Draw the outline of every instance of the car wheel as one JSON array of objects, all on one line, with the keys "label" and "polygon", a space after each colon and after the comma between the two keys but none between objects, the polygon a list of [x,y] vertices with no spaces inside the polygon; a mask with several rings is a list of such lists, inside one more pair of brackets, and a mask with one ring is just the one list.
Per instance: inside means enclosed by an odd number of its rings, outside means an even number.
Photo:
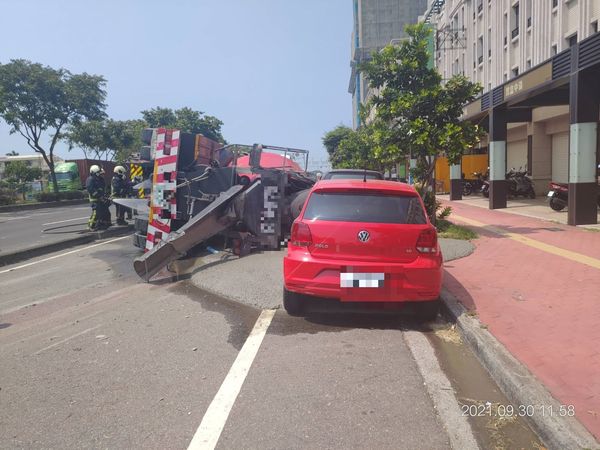
[{"label": "car wheel", "polygon": [[424,302],[419,302],[416,306],[416,316],[418,320],[423,321],[431,321],[435,320],[439,312],[440,305],[440,301],[438,298],[437,300]]},{"label": "car wheel", "polygon": [[301,296],[302,295],[295,292],[291,292],[284,288],[283,293],[283,303],[285,311],[291,316],[301,316],[304,310],[304,305]]}]

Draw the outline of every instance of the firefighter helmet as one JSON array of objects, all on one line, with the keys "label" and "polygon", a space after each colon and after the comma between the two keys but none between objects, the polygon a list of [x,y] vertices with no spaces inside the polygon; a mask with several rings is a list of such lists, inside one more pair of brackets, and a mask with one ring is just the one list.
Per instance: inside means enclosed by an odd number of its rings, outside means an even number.
[{"label": "firefighter helmet", "polygon": [[126,171],[125,167],[124,167],[120,165],[114,168],[114,173],[118,175],[125,175]]},{"label": "firefighter helmet", "polygon": [[90,174],[93,175],[99,175],[104,173],[104,171],[100,166],[96,165],[92,165],[90,168]]}]

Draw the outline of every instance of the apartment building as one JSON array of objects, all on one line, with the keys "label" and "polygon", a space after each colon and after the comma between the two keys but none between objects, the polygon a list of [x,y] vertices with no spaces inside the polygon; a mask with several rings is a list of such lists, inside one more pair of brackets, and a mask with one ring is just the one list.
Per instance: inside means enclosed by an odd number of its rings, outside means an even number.
[{"label": "apartment building", "polygon": [[427,0],[353,0],[354,19],[351,44],[351,73],[348,90],[352,95],[353,119],[353,125],[355,129],[360,125],[359,110],[360,105],[365,103],[369,97],[368,81],[357,69],[358,64],[369,59],[372,53],[380,50],[391,42],[405,37],[404,29],[407,24],[416,23],[418,18],[423,12],[427,5]]},{"label": "apartment building", "polygon": [[[456,74],[463,74],[483,87],[483,95],[465,108],[465,120],[475,121],[488,130],[488,139],[481,143],[481,149],[489,151],[491,189],[490,208],[501,208],[507,206],[505,174],[507,168],[527,167],[535,182],[538,195],[547,192],[549,180],[569,184],[569,224],[597,223],[596,190],[598,155],[598,121],[600,117],[600,35],[597,30],[600,17],[600,0],[430,0],[425,14],[422,19],[435,25],[436,35],[435,64],[445,80]],[[458,198],[460,168],[454,168],[451,173],[452,198]]]}]

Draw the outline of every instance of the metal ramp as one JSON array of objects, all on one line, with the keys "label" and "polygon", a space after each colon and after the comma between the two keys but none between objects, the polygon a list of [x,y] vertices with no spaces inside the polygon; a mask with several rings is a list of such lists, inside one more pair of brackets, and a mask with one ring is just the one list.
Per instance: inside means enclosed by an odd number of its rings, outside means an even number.
[{"label": "metal ramp", "polygon": [[259,180],[244,190],[244,186],[238,185],[233,186],[223,193],[209,205],[179,229],[171,233],[165,241],[159,243],[148,252],[134,260],[134,269],[141,278],[148,281],[163,268],[173,261],[182,257],[193,247],[237,223],[243,214],[245,196],[262,186]]}]

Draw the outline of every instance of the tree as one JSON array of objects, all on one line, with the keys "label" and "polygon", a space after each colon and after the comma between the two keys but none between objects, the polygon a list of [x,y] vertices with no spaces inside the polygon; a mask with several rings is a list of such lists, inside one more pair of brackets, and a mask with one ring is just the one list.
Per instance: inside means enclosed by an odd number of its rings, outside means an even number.
[{"label": "tree", "polygon": [[221,143],[226,142],[222,135],[221,130],[223,122],[214,116],[207,115],[203,112],[193,110],[189,107],[185,107],[175,110],[168,108],[158,107],[142,111],[143,118],[150,128],[155,128],[162,127],[179,129],[182,131],[197,134],[201,134],[206,137]]},{"label": "tree", "polygon": [[341,141],[350,135],[353,131],[351,128],[343,125],[339,125],[331,130],[325,133],[322,139],[323,144],[325,147],[329,156],[330,160],[334,155],[338,148]]},{"label": "tree", "polygon": [[[99,75],[73,74],[65,69],[55,69],[25,60],[17,59],[0,66],[0,115],[11,128],[10,133],[19,133],[25,138],[28,145],[36,152],[41,154],[49,168],[54,191],[59,192],[54,171],[54,150],[58,141],[63,138],[63,132],[67,126],[79,123],[84,120],[99,120],[105,117],[105,79]],[[45,135],[51,140],[47,146],[44,142]]]},{"label": "tree", "polygon": [[75,146],[80,146],[86,157],[89,155],[94,159],[123,162],[127,159],[130,154],[136,152],[142,146],[141,139],[141,130],[147,126],[143,120],[136,120],[118,121],[110,119],[100,121],[98,120],[86,121],[70,126],[65,136],[71,149]]},{"label": "tree", "polygon": [[7,153],[6,152],[6,156],[18,156],[19,154],[19,153],[13,150],[11,151]]},{"label": "tree", "polygon": [[428,191],[437,156],[441,154],[446,155],[451,164],[458,163],[463,153],[478,142],[481,133],[476,124],[460,121],[463,106],[474,99],[481,91],[481,87],[462,76],[455,76],[444,85],[438,72],[428,66],[429,56],[427,48],[427,40],[431,31],[422,24],[406,26],[409,39],[402,41],[400,45],[389,45],[380,52],[374,53],[371,60],[361,65],[360,69],[367,77],[370,87],[376,92],[368,106],[373,109],[371,126],[376,128],[380,153],[377,158],[396,162],[409,156],[417,160],[417,167],[412,173]]},{"label": "tree", "polygon": [[29,182],[42,177],[42,170],[38,167],[29,167],[25,162],[21,161],[11,161],[6,164],[5,174],[7,179],[18,183],[22,183]]}]

